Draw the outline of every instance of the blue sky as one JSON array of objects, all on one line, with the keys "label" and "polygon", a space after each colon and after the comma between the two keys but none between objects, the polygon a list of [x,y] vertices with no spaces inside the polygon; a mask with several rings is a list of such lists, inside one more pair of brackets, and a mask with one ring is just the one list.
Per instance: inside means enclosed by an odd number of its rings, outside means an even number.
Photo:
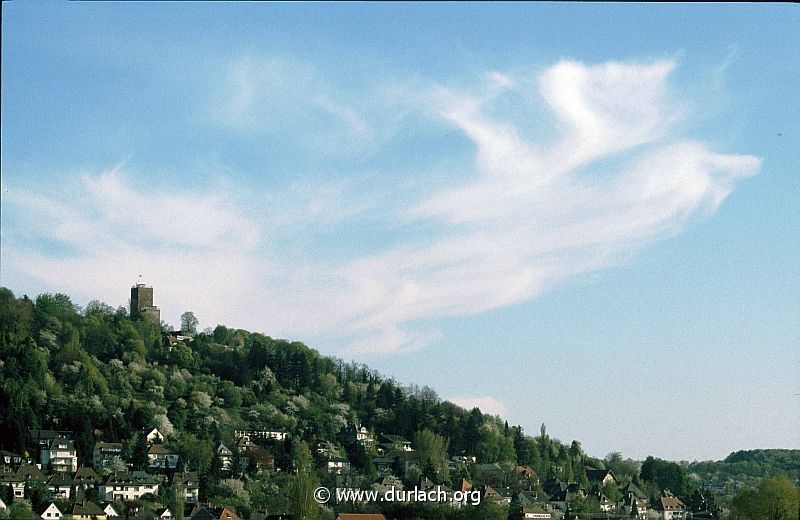
[{"label": "blue sky", "polygon": [[692,460],[722,457],[741,448],[800,447],[799,187],[797,5],[457,4],[66,3],[16,2],[3,4],[2,117],[2,283],[17,294],[65,291],[80,305],[96,298],[126,306],[130,285],[141,279],[153,285],[163,319],[176,325],[183,310],[194,310],[204,328],[220,323],[304,341],[322,352],[366,363],[398,381],[431,386],[443,397],[501,415],[533,434],[544,421],[555,438],[580,440],[589,453]]}]

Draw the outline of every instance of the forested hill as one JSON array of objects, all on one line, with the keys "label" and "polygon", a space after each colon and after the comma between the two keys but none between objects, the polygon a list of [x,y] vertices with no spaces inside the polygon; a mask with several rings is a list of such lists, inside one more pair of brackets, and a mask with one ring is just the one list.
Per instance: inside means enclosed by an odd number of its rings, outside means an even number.
[{"label": "forested hill", "polygon": [[[11,290],[0,287],[0,449],[18,460],[38,454],[31,431],[52,430],[67,432],[77,451],[77,466],[92,466],[95,443],[121,443],[121,454],[100,472],[107,479],[110,472],[152,470],[145,433],[156,427],[164,438],[159,450],[178,455],[172,476],[192,471],[199,475],[199,500],[235,508],[243,519],[255,518],[258,511],[298,511],[309,507],[310,493],[293,492],[315,482],[332,488],[344,477],[327,463],[347,460],[346,485],[365,489],[392,474],[411,487],[425,480],[452,487],[463,478],[483,486],[489,481],[480,471],[502,470],[501,481],[519,477],[547,508],[564,501],[558,494],[569,488],[582,491],[570,499],[569,508],[584,515],[600,514],[600,498],[622,505],[624,487],[631,482],[653,503],[665,489],[673,491],[696,511],[719,511],[714,498],[703,490],[704,479],[725,483],[720,467],[759,477],[785,471],[796,481],[798,452],[766,451],[734,453],[724,463],[696,463],[689,467],[650,457],[640,464],[613,453],[601,461],[585,454],[578,440],[567,444],[548,436],[545,425],[533,436],[495,416],[461,408],[438,397],[430,388],[400,385],[363,365],[321,355],[304,344],[219,325],[211,331],[172,333],[146,316],[132,320],[126,307],[114,308],[96,300],[80,309],[64,294],[15,297]],[[506,518],[503,506],[483,501],[479,508],[448,509],[436,518]],[[238,450],[237,445],[249,449],[249,467],[233,462],[222,472],[219,452],[222,445]],[[148,499],[151,506],[168,503],[182,505],[176,496],[179,478]],[[248,448],[234,431],[281,432],[280,442],[271,437]],[[422,504],[405,511],[391,510],[394,518],[432,518],[431,506]],[[369,438],[389,438],[389,448],[346,440],[347,431],[356,435],[355,426]],[[50,496],[47,488],[24,491],[35,507],[45,505]],[[616,482],[597,481],[593,468],[614,470]],[[387,453],[395,453],[389,465],[378,472],[378,464]],[[778,482],[797,494],[794,482]],[[409,448],[395,457],[398,445]],[[545,480],[556,486],[544,492]],[[329,518],[334,511],[322,507]]]},{"label": "forested hill", "polygon": [[[425,429],[444,439],[448,455],[474,455],[478,462],[515,462],[533,467],[541,476],[555,473],[569,480],[581,480],[586,465],[601,467],[603,462],[586,456],[577,441],[568,446],[548,436],[543,426],[536,437],[524,435],[523,429],[476,410],[465,410],[438,397],[431,389],[400,385],[365,366],[325,356],[299,342],[274,339],[263,334],[220,326],[168,348],[162,328],[145,318],[131,320],[127,309],[93,301],[81,310],[64,294],[16,298],[10,289],[0,288],[0,329],[2,333],[0,405],[5,413],[0,414],[1,448],[14,452],[32,451],[29,429],[53,429],[74,431],[80,464],[89,464],[94,441],[129,442],[142,428],[157,425],[173,433],[173,444],[196,470],[207,464],[211,452],[197,453],[192,449],[227,437],[233,429],[282,429],[312,446],[336,440],[336,433],[348,424],[362,425],[373,432],[395,434],[412,440]],[[367,466],[364,460],[351,460],[355,466]]]},{"label": "forested hill", "polygon": [[732,453],[722,461],[706,461],[692,463],[689,467],[689,471],[695,473],[705,482],[712,483],[717,482],[736,481],[749,484],[761,478],[783,473],[796,482],[800,481],[800,450],[772,449],[752,450],[739,451]]}]

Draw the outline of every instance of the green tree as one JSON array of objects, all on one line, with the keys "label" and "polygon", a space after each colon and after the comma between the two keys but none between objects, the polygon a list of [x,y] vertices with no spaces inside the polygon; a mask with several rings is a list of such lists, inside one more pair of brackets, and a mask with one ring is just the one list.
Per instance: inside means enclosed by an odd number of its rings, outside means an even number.
[{"label": "green tree", "polygon": [[146,469],[148,462],[148,457],[149,445],[145,435],[141,432],[137,432],[133,447],[131,455],[130,461],[134,469],[141,470]]},{"label": "green tree", "polygon": [[794,520],[798,518],[798,489],[784,474],[773,477],[768,477],[761,480],[755,489],[744,488],[733,499],[731,508],[733,520]]},{"label": "green tree", "polygon": [[599,501],[594,496],[589,496],[587,497],[575,497],[569,504],[569,508],[572,512],[577,513],[579,518],[591,518],[592,516],[601,514],[602,512]]},{"label": "green tree", "polygon": [[188,346],[182,343],[178,343],[169,354],[169,360],[171,364],[178,368],[195,369],[197,368],[197,363],[193,355],[192,349]]},{"label": "green tree", "polygon": [[641,479],[645,482],[655,483],[662,490],[669,490],[681,497],[688,498],[693,490],[693,485],[688,477],[684,468],[678,464],[666,461],[648,456],[642,465],[641,470]]},{"label": "green tree", "polygon": [[37,520],[41,517],[33,513],[31,504],[26,500],[16,500],[10,507],[5,510],[0,510],[0,518],[7,518],[11,520]]},{"label": "green tree", "polygon": [[485,520],[507,520],[508,514],[506,508],[491,500],[483,500],[475,509],[476,516],[470,518]]},{"label": "green tree", "polygon": [[12,291],[4,287],[0,287],[0,333],[17,333],[26,335],[30,332],[30,328],[33,310],[32,302],[26,298],[22,299],[16,299]]},{"label": "green tree", "polygon": [[7,507],[13,503],[14,499],[14,494],[13,489],[11,485],[6,485],[1,487],[0,488],[0,495],[2,496],[3,500]]},{"label": "green tree", "polygon": [[514,495],[509,506],[508,516],[508,520],[523,520],[524,516],[523,506],[520,500],[517,495]]},{"label": "green tree", "polygon": [[425,476],[437,483],[441,483],[449,480],[447,449],[448,442],[442,437],[426,429],[416,433],[414,443],[417,460],[420,465]]},{"label": "green tree", "polygon": [[199,321],[196,317],[192,311],[187,311],[182,314],[180,318],[181,326],[181,333],[185,335],[192,335],[196,334]]},{"label": "green tree", "polygon": [[319,518],[320,510],[319,506],[314,499],[314,490],[318,487],[319,482],[314,471],[313,460],[308,446],[305,441],[300,441],[293,444],[292,455],[293,466],[297,472],[291,489],[291,502],[294,511],[300,520],[314,520]]},{"label": "green tree", "polygon": [[614,482],[609,482],[603,485],[602,492],[611,502],[615,504],[622,500],[622,494],[620,490]]}]

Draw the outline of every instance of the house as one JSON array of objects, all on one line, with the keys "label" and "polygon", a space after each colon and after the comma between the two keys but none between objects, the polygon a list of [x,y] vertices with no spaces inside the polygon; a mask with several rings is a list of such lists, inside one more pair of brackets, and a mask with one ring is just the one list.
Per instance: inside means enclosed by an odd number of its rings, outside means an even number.
[{"label": "house", "polygon": [[42,511],[38,512],[40,517],[44,520],[57,520],[63,518],[64,514],[55,504],[51,502]]},{"label": "house", "polygon": [[566,511],[570,502],[577,498],[585,498],[587,495],[585,490],[577,483],[560,483],[560,487],[553,492],[550,496],[549,502],[552,506],[564,511]]},{"label": "house", "polygon": [[[39,455],[39,461],[43,467],[46,467],[49,461],[51,445],[56,438],[65,439],[70,441],[74,440],[74,433],[70,431],[52,430],[29,430],[32,442],[35,445]],[[74,471],[73,468],[70,472]]]},{"label": "house", "polygon": [[115,456],[122,459],[123,448],[121,443],[116,443],[96,442],[93,451],[93,466],[98,472],[108,468]]},{"label": "house", "polygon": [[71,490],[74,483],[72,478],[69,474],[61,472],[53,474],[46,484],[48,484],[48,488],[55,498],[69,499],[71,496]]},{"label": "house", "polygon": [[135,471],[131,473],[112,474],[108,477],[105,483],[100,485],[99,490],[99,495],[101,499],[114,501],[119,500],[132,500],[140,498],[147,494],[157,495],[158,491],[158,483],[149,475],[142,471]]},{"label": "house", "polygon": [[605,469],[595,469],[587,466],[586,471],[586,475],[591,487],[597,486],[597,487],[601,488],[607,484],[611,484],[618,485],[618,480],[614,474],[613,471]]},{"label": "house", "polygon": [[179,455],[162,444],[153,444],[148,451],[148,467],[152,469],[173,469],[177,467]]},{"label": "house", "polygon": [[178,331],[170,331],[166,336],[168,349],[171,351],[178,343],[190,344],[193,340],[193,335],[185,335]]},{"label": "house", "polygon": [[106,511],[93,502],[87,502],[85,501],[80,504],[77,503],[73,506],[71,520],[107,520],[107,515]]},{"label": "house", "polygon": [[541,503],[542,500],[537,492],[529,490],[525,490],[519,492],[517,496],[520,502],[523,507],[532,507],[537,504]]},{"label": "house", "polygon": [[127,520],[159,520],[157,513],[149,504],[143,503],[136,503],[128,507],[127,516]]},{"label": "house", "polygon": [[24,479],[18,477],[17,473],[6,467],[2,467],[0,470],[0,486],[10,486],[13,492],[15,498],[20,498],[24,496]]},{"label": "house", "polygon": [[105,502],[100,505],[101,509],[106,513],[107,518],[112,518],[121,516],[114,507],[111,502]]},{"label": "house", "polygon": [[556,478],[551,478],[546,480],[542,484],[542,488],[544,492],[548,495],[553,495],[554,493],[563,491],[567,489],[567,484]]},{"label": "house", "polygon": [[653,509],[658,512],[659,516],[662,520],[684,520],[686,513],[686,509],[684,504],[668,490],[665,490],[656,502]]},{"label": "house", "polygon": [[47,449],[42,450],[40,458],[43,467],[51,467],[55,471],[73,473],[78,469],[77,460],[77,452],[75,448],[73,440],[62,437],[57,437],[52,439]]},{"label": "house", "polygon": [[84,490],[95,487],[100,483],[101,479],[93,469],[88,467],[80,467],[75,473],[73,479],[75,487]]},{"label": "house", "polygon": [[630,517],[635,509],[638,517],[643,520],[647,518],[648,504],[648,498],[636,485],[631,482],[629,482],[626,486],[622,487],[621,491],[623,495],[622,506],[621,507],[623,514]]},{"label": "house", "polygon": [[233,452],[226,446],[220,442],[216,449],[216,453],[220,460],[221,466],[222,471],[230,471],[232,467],[233,463]]},{"label": "house", "polygon": [[409,451],[413,451],[410,441],[398,435],[382,434],[378,438],[378,446],[382,451],[386,452],[394,450]]},{"label": "house", "polygon": [[373,447],[375,443],[375,439],[365,427],[361,426],[349,425],[341,430],[336,436],[339,441],[346,445],[352,445],[359,444],[364,447],[367,448]]},{"label": "house", "polygon": [[375,513],[364,514],[356,513],[340,513],[336,518],[336,520],[387,520],[383,514]]},{"label": "house", "polygon": [[600,506],[601,511],[606,512],[604,513],[612,512],[616,509],[616,505],[610,500],[608,498],[604,493],[601,492],[597,494],[597,498]]},{"label": "house", "polygon": [[33,480],[42,482],[46,482],[47,478],[43,472],[37,467],[32,465],[23,465],[18,468],[16,473],[17,477],[18,477],[24,481]]},{"label": "house", "polygon": [[471,483],[467,480],[463,478],[460,478],[456,481],[455,490],[459,491],[464,492],[471,490],[473,487]]},{"label": "house", "polygon": [[155,513],[160,520],[170,520],[174,517],[172,513],[168,507],[164,507],[156,509]]},{"label": "house", "polygon": [[243,436],[236,440],[236,445],[239,455],[239,465],[243,470],[249,468],[251,460],[250,454],[261,448],[253,442],[249,436]]},{"label": "house", "polygon": [[49,447],[53,439],[60,437],[72,440],[74,440],[74,433],[70,431],[60,430],[29,430],[30,436],[33,443],[39,452]]},{"label": "house", "polygon": [[23,464],[32,464],[33,462],[32,458],[28,456],[27,451],[25,455],[21,455],[8,451],[4,450],[0,450],[0,464],[4,464],[15,468]]},{"label": "house", "polygon": [[349,470],[351,466],[349,461],[346,457],[330,456],[323,459],[325,467],[329,473],[335,473],[340,474]]},{"label": "house", "polygon": [[506,488],[496,489],[489,485],[485,485],[482,499],[487,500],[491,500],[499,504],[510,504],[512,497],[510,491]]},{"label": "house", "polygon": [[146,438],[147,442],[152,443],[163,443],[164,437],[158,429],[154,427],[144,428],[141,433]]},{"label": "house", "polygon": [[622,513],[627,516],[633,516],[634,510],[639,519],[643,520],[647,518],[648,514],[648,504],[646,499],[640,498],[634,495],[623,497],[622,508]]},{"label": "house", "polygon": [[371,462],[376,469],[376,471],[380,473],[387,472],[392,472],[393,468],[394,460],[387,457],[380,456],[382,457],[376,457],[371,460]]},{"label": "house", "polygon": [[386,493],[392,490],[399,491],[404,489],[403,483],[396,477],[390,475],[379,478],[374,487],[376,489],[385,496],[385,492]]},{"label": "house", "polygon": [[523,507],[523,519],[533,519],[548,520],[552,518],[552,514],[543,509],[536,507]]},{"label": "house", "polygon": [[411,467],[418,466],[415,452],[409,452],[398,450],[394,450],[382,456],[373,458],[372,462],[378,472],[390,472],[398,476],[403,476],[408,472]]},{"label": "house", "polygon": [[182,487],[184,499],[184,503],[191,504],[196,504],[199,500],[199,481],[197,472],[186,472],[179,475],[177,473],[173,478],[173,485],[177,485],[177,487]]},{"label": "house", "polygon": [[237,440],[245,436],[254,439],[264,439],[262,440],[270,439],[280,441],[285,441],[288,435],[286,431],[278,429],[271,429],[267,430],[234,430],[234,439]]},{"label": "house", "polygon": [[188,517],[192,520],[240,520],[240,518],[232,508],[226,507],[204,507],[197,505],[192,511]]},{"label": "house", "polygon": [[38,467],[31,465],[21,465],[16,473],[16,478],[7,483],[12,487],[15,497],[24,497],[24,487],[26,482],[31,481],[46,482],[47,478],[43,472]]}]

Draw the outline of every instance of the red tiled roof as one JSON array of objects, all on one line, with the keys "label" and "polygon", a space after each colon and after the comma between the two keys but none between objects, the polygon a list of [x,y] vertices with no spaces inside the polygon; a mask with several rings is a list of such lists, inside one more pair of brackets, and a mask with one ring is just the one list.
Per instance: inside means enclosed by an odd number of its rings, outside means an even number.
[{"label": "red tiled roof", "polygon": [[684,508],[684,504],[677,498],[673,496],[661,496],[660,499],[660,503],[662,510],[681,510]]},{"label": "red tiled roof", "polygon": [[161,444],[155,444],[149,449],[148,454],[174,454],[175,452],[174,451],[167,448],[165,446]]}]

